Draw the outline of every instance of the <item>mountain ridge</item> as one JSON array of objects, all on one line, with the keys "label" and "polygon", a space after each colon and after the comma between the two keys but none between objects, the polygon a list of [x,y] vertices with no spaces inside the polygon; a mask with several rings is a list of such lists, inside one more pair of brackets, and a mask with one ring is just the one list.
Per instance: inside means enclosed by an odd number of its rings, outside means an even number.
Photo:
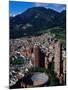
[{"label": "mountain ridge", "polygon": [[45,28],[46,29],[58,26],[61,27],[66,28],[66,11],[65,10],[60,13],[56,11],[51,9],[47,9],[43,7],[32,7],[34,8],[30,8],[24,12],[20,14],[15,16],[16,17],[10,17],[10,38],[16,38],[26,36],[32,35],[37,33],[37,31],[38,31]]}]

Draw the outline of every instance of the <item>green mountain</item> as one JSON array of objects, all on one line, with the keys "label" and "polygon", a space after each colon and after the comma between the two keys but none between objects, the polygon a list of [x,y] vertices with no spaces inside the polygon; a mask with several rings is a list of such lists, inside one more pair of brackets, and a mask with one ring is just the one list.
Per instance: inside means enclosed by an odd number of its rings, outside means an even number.
[{"label": "green mountain", "polygon": [[43,32],[47,32],[48,30],[49,29],[54,27],[58,27],[64,29],[62,30],[58,29],[60,30],[56,30],[54,29],[50,31],[55,33],[59,32],[60,34],[63,33],[64,34],[66,27],[66,11],[65,10],[60,13],[51,9],[47,9],[43,7],[32,7],[34,8],[30,8],[23,13],[20,14],[15,16],[16,17],[10,17],[10,38],[18,38],[26,36],[39,35],[43,33]]}]

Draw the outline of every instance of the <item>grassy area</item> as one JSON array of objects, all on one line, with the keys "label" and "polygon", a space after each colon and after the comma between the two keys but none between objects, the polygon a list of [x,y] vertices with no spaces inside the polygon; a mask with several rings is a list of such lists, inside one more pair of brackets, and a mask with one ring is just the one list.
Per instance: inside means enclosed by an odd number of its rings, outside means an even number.
[{"label": "grassy area", "polygon": [[14,59],[13,61],[11,56],[10,60],[10,64],[17,65],[25,64],[24,63],[24,59],[22,57],[14,58]]},{"label": "grassy area", "polygon": [[54,36],[58,39],[59,39],[63,46],[64,48],[66,45],[66,30],[64,28],[58,27],[52,27],[54,28],[44,29],[43,29],[37,32],[38,33],[42,34],[50,32],[51,33],[56,35]]}]

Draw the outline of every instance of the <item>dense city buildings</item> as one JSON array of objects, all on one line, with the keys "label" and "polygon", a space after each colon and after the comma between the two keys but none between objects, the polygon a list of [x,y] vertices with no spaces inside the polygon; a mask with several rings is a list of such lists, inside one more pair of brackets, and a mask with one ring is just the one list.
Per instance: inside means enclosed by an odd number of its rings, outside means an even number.
[{"label": "dense city buildings", "polygon": [[[15,40],[13,39],[9,42],[11,43],[10,46],[11,46],[10,49],[10,62],[11,60],[10,65],[10,86],[13,86],[17,81],[18,83],[18,80],[25,77],[27,75],[25,74],[32,73],[32,77],[34,74],[35,70],[37,71],[35,72],[40,72],[40,70],[45,70],[41,72],[43,72],[47,70],[48,72],[53,73],[54,71],[55,75],[55,79],[56,77],[59,81],[59,85],[64,85],[66,82],[66,58],[65,51],[66,50],[62,49],[62,45],[61,45],[60,41],[55,38],[51,37],[53,36],[51,35],[47,33],[47,34],[42,35],[40,36],[28,38],[23,38]],[[22,84],[23,87],[32,87],[33,85],[32,83],[30,86],[28,82],[27,86],[26,84]],[[34,83],[35,83],[35,81],[31,81]],[[47,86],[48,84],[47,85],[45,84],[44,86]],[[33,70],[30,69],[34,68],[33,69]],[[36,81],[39,82],[41,81]],[[30,80],[31,80],[30,78],[29,82]],[[13,53],[15,54],[12,54]],[[51,71],[48,71],[49,70]]]}]

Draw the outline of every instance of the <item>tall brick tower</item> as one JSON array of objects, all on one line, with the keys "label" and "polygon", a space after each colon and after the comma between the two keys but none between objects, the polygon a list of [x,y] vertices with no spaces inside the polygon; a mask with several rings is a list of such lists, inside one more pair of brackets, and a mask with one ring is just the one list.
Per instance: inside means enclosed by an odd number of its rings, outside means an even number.
[{"label": "tall brick tower", "polygon": [[54,63],[54,71],[57,75],[59,77],[61,73],[61,46],[59,41],[56,41],[55,44],[55,50]]},{"label": "tall brick tower", "polygon": [[40,47],[37,45],[35,45],[34,48],[33,53],[34,51],[34,67],[39,67],[40,55]]}]

